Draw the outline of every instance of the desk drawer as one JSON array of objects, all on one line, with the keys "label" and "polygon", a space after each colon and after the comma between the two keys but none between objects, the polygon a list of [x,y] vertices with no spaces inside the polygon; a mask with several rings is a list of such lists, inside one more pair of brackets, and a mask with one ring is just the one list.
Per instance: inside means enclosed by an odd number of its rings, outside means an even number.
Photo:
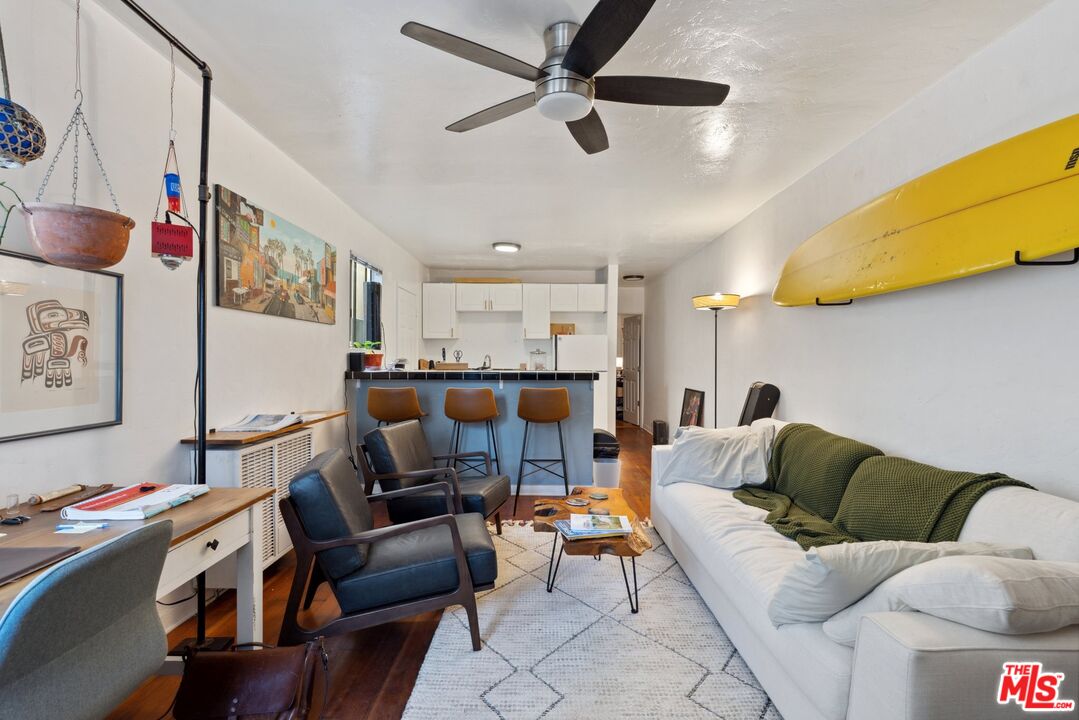
[{"label": "desk drawer", "polygon": [[[249,541],[250,535],[249,511],[245,511],[211,527],[181,544],[170,548],[165,561],[158,589],[158,598],[176,589],[192,579],[199,573],[226,558]],[[216,550],[208,546],[215,540],[219,543]]]}]

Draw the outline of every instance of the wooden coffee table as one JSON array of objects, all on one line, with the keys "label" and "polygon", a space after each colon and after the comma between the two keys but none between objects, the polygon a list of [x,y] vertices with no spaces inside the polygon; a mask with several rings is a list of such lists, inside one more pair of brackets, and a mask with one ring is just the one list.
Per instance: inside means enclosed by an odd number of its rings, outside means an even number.
[{"label": "wooden coffee table", "polygon": [[[535,500],[533,526],[535,531],[555,533],[548,570],[547,591],[552,593],[562,555],[598,557],[605,554],[619,557],[632,613],[639,612],[639,602],[635,559],[653,546],[638,518],[626,502],[620,488],[600,488],[588,486],[573,488],[569,496],[561,498],[545,498]],[[608,510],[611,516],[626,516],[634,530],[626,536],[592,539],[585,539],[559,542],[561,535],[554,526],[556,520],[568,520],[572,514],[590,514],[597,508]],[[624,560],[628,557],[632,560],[633,588],[631,592]],[[575,507],[565,502],[572,498],[588,500],[589,506]],[[593,493],[604,493],[609,497],[604,500],[594,500],[588,497]],[[556,560],[555,551],[560,547]]]}]

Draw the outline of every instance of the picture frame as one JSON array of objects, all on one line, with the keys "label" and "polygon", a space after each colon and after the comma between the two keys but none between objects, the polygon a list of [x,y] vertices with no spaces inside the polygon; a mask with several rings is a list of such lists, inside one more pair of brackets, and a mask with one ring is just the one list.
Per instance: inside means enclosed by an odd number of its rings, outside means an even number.
[{"label": "picture frame", "polygon": [[337,305],[337,252],[336,247],[218,183],[214,188],[216,243],[216,263],[215,302],[219,307],[328,325],[336,325]]},{"label": "picture frame", "polygon": [[687,388],[685,388],[684,393],[679,426],[682,427],[692,426],[703,427],[703,423],[704,419],[703,415],[705,396],[705,391]]},{"label": "picture frame", "polygon": [[123,424],[123,352],[124,286],[122,274],[103,270],[88,271],[57,266],[31,255],[0,249],[0,443]]}]

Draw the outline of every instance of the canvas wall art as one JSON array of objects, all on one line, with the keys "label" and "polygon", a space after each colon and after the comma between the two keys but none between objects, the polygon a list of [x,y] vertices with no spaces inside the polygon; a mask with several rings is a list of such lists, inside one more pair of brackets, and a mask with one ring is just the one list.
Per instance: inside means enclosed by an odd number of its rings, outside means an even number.
[{"label": "canvas wall art", "polygon": [[28,256],[0,251],[0,442],[121,423],[122,417],[122,275],[106,272],[91,272],[58,267]]},{"label": "canvas wall art", "polygon": [[217,247],[217,304],[222,307],[334,325],[336,314],[336,248],[221,185],[215,187]]}]

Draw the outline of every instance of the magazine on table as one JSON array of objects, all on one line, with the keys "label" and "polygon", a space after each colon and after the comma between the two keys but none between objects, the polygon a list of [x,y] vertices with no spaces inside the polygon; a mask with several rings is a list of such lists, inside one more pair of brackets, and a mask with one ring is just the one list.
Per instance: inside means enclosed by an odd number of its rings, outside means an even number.
[{"label": "magazine on table", "polygon": [[246,416],[234,424],[217,428],[217,432],[271,432],[303,422],[303,416],[294,413],[286,414],[256,414]]},{"label": "magazine on table", "polygon": [[67,520],[144,520],[192,500],[208,492],[209,488],[205,485],[142,483],[117,490],[61,509],[61,518]]},{"label": "magazine on table", "polygon": [[569,520],[561,520],[555,521],[554,525],[566,540],[591,539],[622,536],[631,533],[632,529],[628,517],[624,516],[609,516],[585,514],[572,514]]}]

